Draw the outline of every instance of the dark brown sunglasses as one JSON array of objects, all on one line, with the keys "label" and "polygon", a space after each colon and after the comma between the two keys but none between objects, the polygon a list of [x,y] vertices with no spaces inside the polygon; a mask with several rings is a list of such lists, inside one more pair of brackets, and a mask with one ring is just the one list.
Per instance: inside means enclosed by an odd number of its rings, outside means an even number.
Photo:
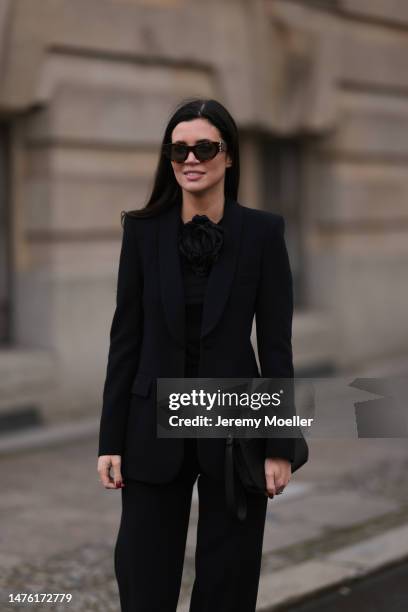
[{"label": "dark brown sunglasses", "polygon": [[186,160],[191,150],[195,156],[199,161],[205,161],[213,159],[219,152],[228,150],[226,144],[222,141],[203,141],[194,145],[188,145],[181,143],[165,143],[162,148],[163,154],[169,159],[180,163]]}]

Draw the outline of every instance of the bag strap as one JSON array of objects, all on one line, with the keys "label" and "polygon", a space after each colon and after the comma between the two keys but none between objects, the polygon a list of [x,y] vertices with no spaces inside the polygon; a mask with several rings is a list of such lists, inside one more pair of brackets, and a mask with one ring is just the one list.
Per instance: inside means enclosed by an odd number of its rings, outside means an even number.
[{"label": "bag strap", "polygon": [[232,435],[228,434],[226,441],[225,460],[225,482],[226,500],[227,508],[241,521],[245,520],[247,515],[247,502],[245,492],[241,483],[239,484],[235,474],[234,463],[234,440]]}]

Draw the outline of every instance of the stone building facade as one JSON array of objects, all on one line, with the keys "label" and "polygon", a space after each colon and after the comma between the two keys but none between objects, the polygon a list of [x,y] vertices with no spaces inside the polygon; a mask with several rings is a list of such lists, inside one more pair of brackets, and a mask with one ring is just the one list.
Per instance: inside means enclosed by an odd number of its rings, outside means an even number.
[{"label": "stone building facade", "polygon": [[342,372],[383,359],[396,358],[408,353],[407,303],[408,233],[407,114],[408,4],[402,0],[169,0],[0,0],[0,411],[11,423],[18,414],[51,422],[98,414],[108,348],[108,330],[114,308],[116,275],[121,236],[120,211],[143,206],[151,186],[164,125],[178,102],[192,96],[215,97],[227,106],[239,125],[241,136],[242,176],[239,200],[245,205],[283,213],[295,282],[294,356],[298,375]]}]

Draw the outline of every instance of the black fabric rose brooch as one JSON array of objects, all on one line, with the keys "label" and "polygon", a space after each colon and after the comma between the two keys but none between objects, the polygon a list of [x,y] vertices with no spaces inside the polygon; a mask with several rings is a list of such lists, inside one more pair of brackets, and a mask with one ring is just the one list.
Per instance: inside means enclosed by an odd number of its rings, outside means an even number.
[{"label": "black fabric rose brooch", "polygon": [[190,222],[181,225],[178,240],[178,245],[179,249],[186,259],[196,275],[201,276],[206,276],[209,274],[211,267],[217,260],[223,244],[224,230],[219,224],[216,224],[205,215],[201,215],[195,214]]}]

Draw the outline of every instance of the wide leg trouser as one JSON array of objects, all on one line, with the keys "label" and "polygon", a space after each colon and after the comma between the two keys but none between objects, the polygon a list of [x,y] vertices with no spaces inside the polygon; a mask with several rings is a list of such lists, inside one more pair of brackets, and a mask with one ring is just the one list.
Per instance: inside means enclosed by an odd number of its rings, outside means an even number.
[{"label": "wide leg trouser", "polygon": [[202,472],[198,463],[196,439],[185,439],[185,451],[183,465],[176,478],[169,483],[161,484],[144,483],[128,479],[122,491],[122,513],[115,550],[115,573],[118,584],[122,612],[176,612],[181,583],[193,487],[198,474],[199,513],[195,557],[196,574],[191,597],[190,612],[255,612],[259,581],[267,500],[267,496],[248,495],[248,513],[245,521],[240,521],[226,509],[224,483],[215,481]]}]

